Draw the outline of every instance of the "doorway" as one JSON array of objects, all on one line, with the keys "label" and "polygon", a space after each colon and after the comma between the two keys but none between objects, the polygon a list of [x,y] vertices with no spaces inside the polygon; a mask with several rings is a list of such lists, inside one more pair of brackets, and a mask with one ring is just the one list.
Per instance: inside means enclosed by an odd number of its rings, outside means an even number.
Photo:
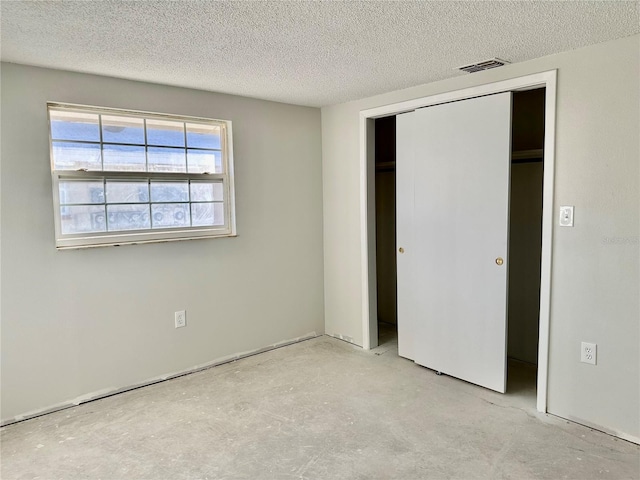
[{"label": "doorway", "polygon": [[378,341],[378,345],[390,345],[397,344],[397,276],[396,253],[396,116],[391,116],[375,119],[375,208],[376,240],[376,285]]},{"label": "doorway", "polygon": [[[361,112],[361,180],[362,190],[361,201],[363,220],[361,227],[363,252],[363,319],[364,349],[378,345],[378,317],[384,315],[385,307],[378,309],[377,295],[381,295],[381,305],[389,299],[383,298],[385,287],[379,288],[377,277],[378,250],[376,243],[378,232],[383,232],[376,225],[376,200],[381,208],[387,208],[375,194],[376,186],[383,189],[376,180],[376,164],[378,171],[384,170],[387,177],[393,176],[391,160],[374,159],[375,119],[389,117],[418,108],[495,93],[511,91],[516,93],[542,87],[547,89],[537,93],[544,100],[543,123],[542,132],[547,131],[542,148],[518,148],[529,151],[525,155],[541,154],[544,161],[524,157],[522,150],[514,158],[518,170],[534,170],[544,165],[542,176],[542,212],[539,261],[540,279],[537,300],[539,315],[537,342],[532,349],[537,352],[538,370],[534,375],[537,381],[537,407],[539,411],[546,412],[546,400],[548,349],[548,333],[550,282],[553,182],[555,106],[556,71],[551,71],[473,88],[404,102]],[[387,314],[380,323],[381,327],[389,323]],[[527,348],[531,351],[531,343]],[[376,147],[380,148],[378,140]],[[512,333],[518,329],[512,328]],[[527,338],[531,338],[530,331]]]},{"label": "doorway", "polygon": [[[509,214],[509,257],[507,323],[508,340],[507,351],[507,391],[535,403],[539,326],[540,274],[542,226],[543,167],[545,88],[511,93],[511,150]],[[397,303],[396,192],[396,115],[375,119],[375,202],[376,224],[376,279],[378,334],[378,344],[390,347],[397,343],[398,327]]]},{"label": "doorway", "polygon": [[507,346],[508,368],[508,392],[527,398],[535,397],[535,381],[537,376],[540,302],[540,270],[541,258],[544,158],[544,131],[545,89],[542,88],[512,93],[512,151],[510,185],[509,248],[508,317],[508,342]]}]

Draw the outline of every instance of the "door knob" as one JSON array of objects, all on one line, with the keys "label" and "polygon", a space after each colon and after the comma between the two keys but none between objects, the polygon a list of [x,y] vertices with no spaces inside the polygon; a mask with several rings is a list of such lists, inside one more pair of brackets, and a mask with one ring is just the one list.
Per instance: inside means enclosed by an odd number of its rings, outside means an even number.
[{"label": "door knob", "polygon": [[399,249],[399,253],[404,253],[404,248],[400,247]]},{"label": "door knob", "polygon": [[501,265],[502,265],[504,261],[503,262],[503,258],[499,257],[497,259],[496,257],[495,263],[500,266]]}]

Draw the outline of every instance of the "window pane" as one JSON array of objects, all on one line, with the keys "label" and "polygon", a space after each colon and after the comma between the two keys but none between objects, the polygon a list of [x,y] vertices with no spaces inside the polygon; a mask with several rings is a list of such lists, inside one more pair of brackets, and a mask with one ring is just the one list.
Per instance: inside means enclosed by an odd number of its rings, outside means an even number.
[{"label": "window pane", "polygon": [[51,139],[70,140],[94,141],[98,142],[100,139],[98,118],[97,114],[50,110],[51,134]]},{"label": "window pane", "polygon": [[207,202],[214,201],[223,201],[223,190],[222,183],[216,182],[200,182],[192,181],[190,186],[191,190],[191,201],[203,201]]},{"label": "window pane", "polygon": [[191,203],[192,219],[192,226],[224,226],[224,212],[223,203]]},{"label": "window pane", "polygon": [[184,149],[156,147],[148,147],[148,157],[149,171],[156,172],[186,172],[185,154]]},{"label": "window pane", "polygon": [[189,200],[188,182],[184,181],[185,182],[151,182],[151,202],[185,202]]},{"label": "window pane", "polygon": [[220,126],[216,126],[201,124],[186,124],[187,137],[187,147],[221,149],[220,132]]},{"label": "window pane", "polygon": [[103,145],[104,170],[109,171],[145,171],[146,167],[145,148],[138,146],[116,145]]},{"label": "window pane", "polygon": [[148,119],[146,123],[147,125],[147,143],[150,145],[169,146],[184,147],[185,141],[184,124],[180,122],[153,120]]},{"label": "window pane", "polygon": [[187,154],[188,162],[188,171],[191,173],[222,173],[222,167],[221,152],[217,151],[197,150],[189,149]]},{"label": "window pane", "polygon": [[96,181],[59,181],[59,192],[60,204],[95,204],[104,203],[104,186],[102,180]]},{"label": "window pane", "polygon": [[140,118],[113,116],[102,115],[103,142],[108,142],[132,144],[144,144],[144,121]]},{"label": "window pane", "polygon": [[52,146],[54,161],[54,170],[76,170],[80,169],[97,170],[102,170],[100,144],[87,144],[68,142],[52,142]]},{"label": "window pane", "polygon": [[176,204],[152,204],[152,224],[153,228],[166,228],[186,226],[190,226],[189,209],[189,204],[185,203],[180,203]]},{"label": "window pane", "polygon": [[139,205],[107,205],[108,231],[114,231],[131,230],[150,229],[149,204],[141,204]]},{"label": "window pane", "polygon": [[107,193],[107,199],[108,203],[130,203],[149,202],[149,187],[147,181],[106,181]]},{"label": "window pane", "polygon": [[81,206],[60,206],[61,226],[62,234],[75,234],[80,233],[105,232],[105,213],[103,204],[99,206],[93,205],[83,205]]}]

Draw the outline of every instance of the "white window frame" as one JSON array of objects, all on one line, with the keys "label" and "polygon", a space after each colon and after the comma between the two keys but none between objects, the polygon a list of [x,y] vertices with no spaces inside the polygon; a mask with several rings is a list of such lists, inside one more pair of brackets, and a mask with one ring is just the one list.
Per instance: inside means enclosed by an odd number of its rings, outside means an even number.
[{"label": "white window frame", "polygon": [[[188,116],[102,107],[89,106],[56,102],[47,102],[47,112],[55,226],[55,245],[57,249],[68,249],[135,244],[236,236],[234,175],[233,160],[232,121]],[[55,170],[50,114],[51,110],[122,116],[155,120],[161,120],[220,126],[222,173],[184,173],[112,171],[104,170]],[[63,234],[61,224],[61,211],[59,187],[60,181],[73,180],[96,180],[103,181],[110,180],[187,181],[198,180],[217,181],[222,183],[223,191],[224,225],[212,226],[180,227],[174,228]],[[100,145],[102,151],[103,143],[101,137]]]}]

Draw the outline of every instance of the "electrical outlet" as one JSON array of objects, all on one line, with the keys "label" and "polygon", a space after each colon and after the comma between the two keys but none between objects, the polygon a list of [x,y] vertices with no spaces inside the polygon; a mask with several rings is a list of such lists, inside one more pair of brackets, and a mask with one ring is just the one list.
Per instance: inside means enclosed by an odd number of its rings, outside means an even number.
[{"label": "electrical outlet", "polygon": [[596,365],[597,355],[597,345],[593,343],[581,342],[581,362]]},{"label": "electrical outlet", "polygon": [[187,311],[184,310],[180,311],[176,311],[175,314],[175,328],[179,328],[187,326],[186,325],[186,312]]}]

